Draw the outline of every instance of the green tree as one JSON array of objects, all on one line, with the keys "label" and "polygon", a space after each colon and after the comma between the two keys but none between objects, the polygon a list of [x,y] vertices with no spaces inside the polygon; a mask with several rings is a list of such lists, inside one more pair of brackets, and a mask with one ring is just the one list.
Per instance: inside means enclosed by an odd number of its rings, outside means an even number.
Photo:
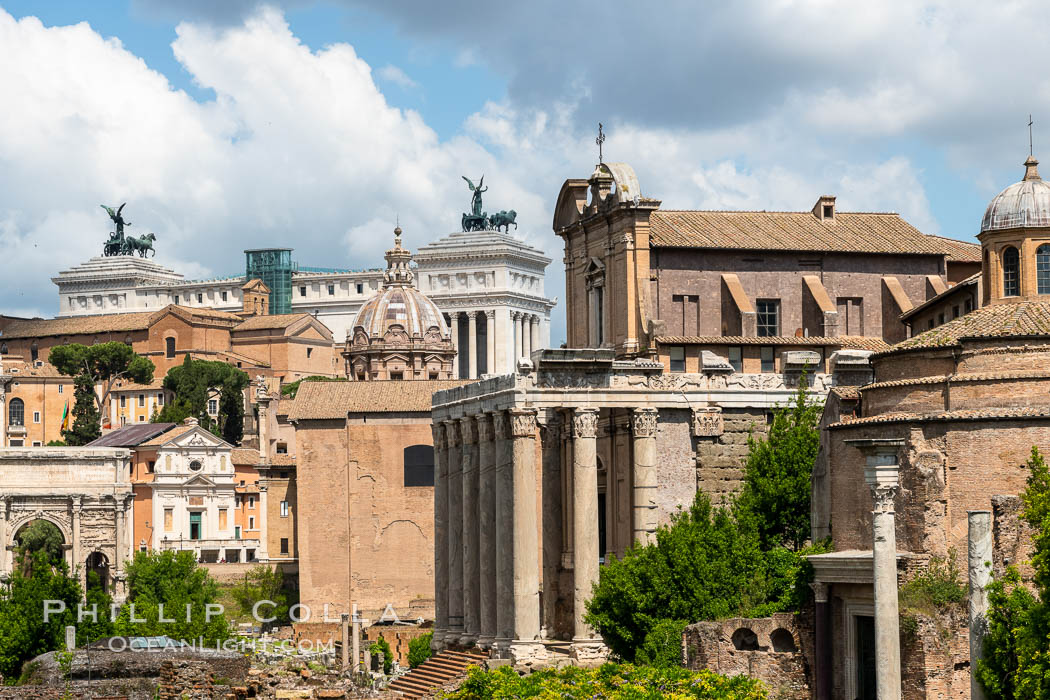
[{"label": "green tree", "polygon": [[757,439],[752,435],[748,438],[749,452],[746,460],[744,485],[736,502],[737,518],[751,520],[758,533],[762,549],[767,550],[780,545],[799,550],[810,537],[810,500],[812,468],[819,450],[820,436],[818,428],[823,404],[810,400],[806,392],[808,385],[804,372],[790,405],[776,410],[766,439]]},{"label": "green tree", "polygon": [[[57,565],[64,561],[64,538],[57,526],[47,520],[34,520],[19,531],[16,536],[18,556],[39,552],[44,556],[49,565]],[[28,557],[23,559],[27,564],[33,560]]]},{"label": "green tree", "polygon": [[[166,635],[172,638],[189,640],[203,638],[207,645],[229,638],[229,623],[217,602],[219,595],[218,586],[205,569],[197,565],[192,552],[183,551],[143,552],[139,551],[126,568],[128,587],[128,604],[123,606],[114,626],[114,633],[124,636],[147,636]],[[134,620],[145,620],[139,623],[132,619],[130,604],[134,604]]]},{"label": "green tree", "polygon": [[419,636],[414,638],[409,641],[409,652],[408,659],[410,668],[415,668],[421,665],[432,656],[433,651],[431,647],[433,638],[433,631],[429,631]]},{"label": "green tree", "polygon": [[[224,362],[200,360],[193,360],[188,354],[181,365],[171,368],[164,379],[164,387],[174,393],[175,398],[153,417],[154,422],[180,422],[187,417],[195,417],[200,425],[232,444],[238,445],[243,437],[244,391],[250,382],[247,373]],[[218,415],[214,419],[207,411],[209,399],[218,400]]]},{"label": "green tree", "polygon": [[[63,432],[66,442],[71,445],[82,445],[98,436],[102,415],[106,414],[110,394],[117,381],[126,380],[144,384],[152,383],[155,367],[152,361],[135,353],[131,346],[120,342],[108,342],[89,346],[74,343],[58,346],[51,350],[48,361],[61,373],[75,378],[75,392],[74,425],[72,430]],[[94,437],[87,439],[92,433],[88,423],[94,419]],[[94,405],[94,413],[88,407],[89,403]]]},{"label": "green tree", "polygon": [[[111,618],[112,597],[105,590],[96,572],[90,570],[87,575],[87,590],[85,598],[84,609],[86,613],[84,620],[77,623],[77,642],[81,645],[113,635],[113,624]],[[90,618],[93,610],[95,619]]]},{"label": "green tree", "polygon": [[984,642],[982,659],[978,662],[977,676],[989,700],[1017,700],[1046,697],[1050,692],[1050,570],[1050,471],[1038,449],[1033,446],[1028,465],[1030,472],[1022,499],[1022,517],[1034,530],[1033,580],[1035,595],[1025,586],[1016,567],[1009,567],[1003,576],[996,579],[989,586],[988,630]]},{"label": "green tree", "polygon": [[231,595],[238,605],[243,615],[252,615],[254,606],[260,601],[269,601],[275,604],[262,606],[259,611],[259,616],[265,618],[276,617],[275,624],[285,624],[289,619],[289,606],[284,586],[284,577],[279,569],[263,565],[259,565],[246,572],[243,581],[232,589]]},{"label": "green tree", "polygon": [[380,635],[377,640],[372,643],[369,648],[369,652],[375,659],[379,653],[383,653],[383,673],[388,675],[392,673],[393,663],[393,657],[391,649],[388,642]]},{"label": "green tree", "polygon": [[[0,674],[8,678],[17,678],[24,662],[40,654],[61,648],[64,644],[64,627],[76,622],[76,607],[81,598],[80,584],[69,573],[64,561],[52,562],[44,551],[20,552],[10,579],[0,590]],[[52,612],[59,606],[54,602],[50,603],[48,616],[45,620],[45,601],[58,601],[64,606],[64,612]]]}]

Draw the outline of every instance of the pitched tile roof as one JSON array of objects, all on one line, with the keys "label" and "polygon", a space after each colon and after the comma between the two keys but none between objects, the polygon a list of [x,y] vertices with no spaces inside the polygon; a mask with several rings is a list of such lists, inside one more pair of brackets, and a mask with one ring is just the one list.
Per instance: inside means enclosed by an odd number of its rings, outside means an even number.
[{"label": "pitched tile roof", "polygon": [[311,318],[311,315],[306,313],[297,313],[293,314],[280,314],[252,316],[233,328],[233,331],[264,330],[286,328],[291,325],[306,318]]},{"label": "pitched tile roof", "polygon": [[170,430],[154,438],[140,444],[140,446],[146,447],[161,446],[171,440],[196,428],[196,425],[186,425],[177,425]]},{"label": "pitched tile roof", "polygon": [[805,337],[785,336],[770,337],[718,336],[658,336],[657,343],[668,345],[755,345],[796,346],[827,346],[877,351],[886,349],[890,347],[885,341],[877,337],[853,336],[824,337],[816,336]]},{"label": "pitched tile roof", "polygon": [[650,217],[652,247],[718,248],[764,250],[774,250],[946,255],[956,250],[956,246],[939,237],[927,236],[894,213],[836,213],[833,220],[822,221],[809,212],[713,211],[656,210]]},{"label": "pitched tile roof", "polygon": [[981,262],[982,250],[981,245],[975,242],[965,241],[929,234],[927,234],[928,238],[932,238],[942,242],[948,254],[948,260],[956,262]]},{"label": "pitched tile roof", "polygon": [[12,376],[18,378],[34,377],[47,378],[63,378],[67,379],[69,383],[73,383],[73,378],[59,372],[55,366],[47,362],[39,361],[39,363],[19,361],[3,361],[1,366],[4,375]]},{"label": "pitched tile roof", "polygon": [[905,350],[916,350],[959,345],[962,339],[1050,336],[1050,301],[1022,301],[1013,303],[999,304],[982,307],[942,325],[901,342],[878,354],[882,355]]},{"label": "pitched tile roof", "polygon": [[289,415],[289,420],[343,419],[350,413],[417,412],[425,413],[431,411],[431,398],[434,392],[460,386],[473,380],[381,380],[375,381],[319,382],[302,382]]},{"label": "pitched tile roof", "polygon": [[970,409],[924,413],[910,412],[897,412],[880,414],[868,417],[852,418],[831,424],[828,428],[838,428],[889,423],[905,423],[919,421],[932,421],[937,422],[987,420],[1026,420],[1038,418],[1050,418],[1050,407],[1042,406],[1026,406],[1024,407],[1013,407]]},{"label": "pitched tile roof", "polygon": [[983,273],[977,272],[934,296],[920,304],[913,307],[900,315],[900,319],[906,323],[919,314],[933,306],[943,303],[945,299],[957,294],[968,293],[973,293],[967,288],[976,286]]},{"label": "pitched tile roof", "polygon": [[834,386],[829,389],[830,393],[835,395],[840,399],[844,401],[856,401],[860,399],[860,387],[856,386],[842,385]]},{"label": "pitched tile roof", "polygon": [[151,443],[157,437],[167,433],[176,427],[176,423],[145,423],[125,426],[101,436],[85,446],[92,447],[134,447]]},{"label": "pitched tile roof", "polygon": [[242,448],[233,448],[231,451],[231,462],[236,465],[255,465],[260,462],[258,449]]},{"label": "pitched tile roof", "polygon": [[50,319],[36,319],[12,322],[3,330],[2,338],[25,338],[67,335],[84,335],[113,332],[124,332],[148,329],[155,312],[138,312],[140,313],[111,314],[92,316],[79,316]]}]

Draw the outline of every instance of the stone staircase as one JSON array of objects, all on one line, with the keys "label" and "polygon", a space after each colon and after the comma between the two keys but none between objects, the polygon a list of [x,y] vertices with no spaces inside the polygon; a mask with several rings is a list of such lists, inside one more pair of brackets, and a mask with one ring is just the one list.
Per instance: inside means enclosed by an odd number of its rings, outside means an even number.
[{"label": "stone staircase", "polygon": [[435,690],[455,680],[466,676],[468,665],[481,665],[488,656],[480,651],[460,651],[444,650],[389,684],[386,689],[397,692],[402,697],[412,700],[432,695]]}]

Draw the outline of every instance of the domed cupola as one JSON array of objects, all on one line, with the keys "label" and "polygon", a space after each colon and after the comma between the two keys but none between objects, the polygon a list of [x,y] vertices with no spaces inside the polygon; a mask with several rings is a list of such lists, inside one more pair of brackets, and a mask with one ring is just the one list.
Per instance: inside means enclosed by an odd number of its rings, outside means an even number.
[{"label": "domed cupola", "polygon": [[451,379],[455,351],[449,330],[437,305],[413,286],[414,274],[411,268],[412,252],[402,247],[401,238],[402,230],[398,227],[394,229],[395,239],[394,247],[386,252],[387,265],[382,289],[365,302],[356,315],[347,338],[344,353],[347,377],[353,380],[402,379]]},{"label": "domed cupola", "polygon": [[985,212],[978,237],[983,248],[982,280],[984,304],[997,304],[1031,300],[1050,301],[1050,184],[1042,180],[1037,169],[1038,162],[1031,154],[1025,162],[1025,173],[1022,180],[1006,188],[992,199]]}]

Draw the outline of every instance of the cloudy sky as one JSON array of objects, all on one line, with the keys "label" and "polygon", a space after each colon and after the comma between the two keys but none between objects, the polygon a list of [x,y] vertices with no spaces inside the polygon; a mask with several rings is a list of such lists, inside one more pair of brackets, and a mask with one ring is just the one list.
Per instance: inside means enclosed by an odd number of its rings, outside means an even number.
[{"label": "cloudy sky", "polygon": [[[779,0],[728,3],[679,0],[651,3],[535,1],[531,2],[292,0],[267,5],[250,0],[0,1],[0,313],[53,316],[58,310],[52,274],[98,253],[111,225],[100,205],[125,202],[131,232],[157,232],[158,260],[193,278],[241,273],[244,247],[292,246],[301,265],[358,268],[379,266],[397,216],[412,248],[456,230],[470,195],[460,175],[487,176],[486,209],[517,209],[521,235],[554,258],[547,277],[551,295],[563,296],[560,242],[550,230],[553,202],[564,179],[589,175],[596,161],[595,124],[606,124],[605,158],[633,164],[645,195],[662,199],[666,208],[809,209],[820,193],[837,194],[842,210],[894,210],[925,232],[972,240],[988,199],[1022,175],[1032,113],[1036,156],[1050,152],[1050,45],[1035,38],[1050,19],[1050,2],[846,2]],[[551,340],[563,338],[564,315],[556,310]]]}]

